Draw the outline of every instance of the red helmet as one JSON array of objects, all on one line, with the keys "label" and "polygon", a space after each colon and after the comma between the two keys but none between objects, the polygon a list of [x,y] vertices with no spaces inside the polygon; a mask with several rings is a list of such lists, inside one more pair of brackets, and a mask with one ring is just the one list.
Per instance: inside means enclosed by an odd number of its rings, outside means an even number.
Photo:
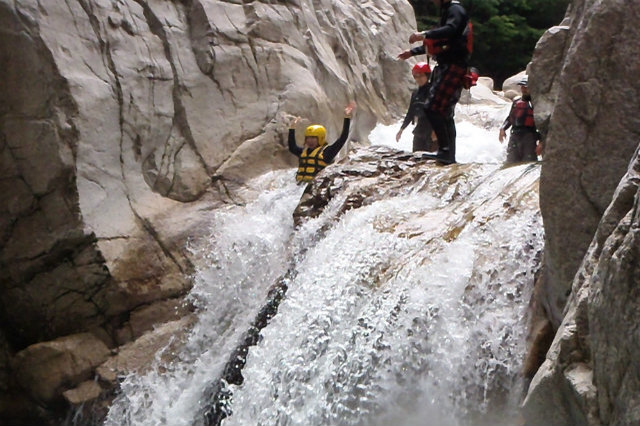
[{"label": "red helmet", "polygon": [[429,74],[431,73],[431,69],[428,63],[426,62],[417,62],[419,63],[415,64],[412,70],[412,73],[420,73]]}]

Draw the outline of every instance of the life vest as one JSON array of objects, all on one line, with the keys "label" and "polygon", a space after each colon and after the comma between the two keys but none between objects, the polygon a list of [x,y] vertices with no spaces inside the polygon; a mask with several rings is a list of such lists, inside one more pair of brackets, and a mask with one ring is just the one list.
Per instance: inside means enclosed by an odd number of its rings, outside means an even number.
[{"label": "life vest", "polygon": [[327,166],[327,164],[324,159],[324,149],[329,145],[324,145],[313,149],[305,148],[299,158],[299,166],[296,178],[298,182],[311,182],[319,172]]},{"label": "life vest", "polygon": [[435,56],[439,55],[443,53],[449,49],[449,39],[428,39],[424,38],[423,42],[428,54],[431,56]]},{"label": "life vest", "polygon": [[522,99],[515,101],[514,115],[512,124],[514,128],[528,128],[535,129],[534,113],[533,108],[530,102]]},{"label": "life vest", "polygon": [[424,39],[423,44],[427,52],[431,56],[437,56],[449,50],[456,44],[461,48],[465,48],[469,56],[473,51],[473,47],[474,41],[473,26],[470,19],[465,27],[465,28],[460,36],[454,39]]},{"label": "life vest", "polygon": [[468,53],[471,54],[473,53],[474,36],[473,31],[473,26],[471,20],[469,20],[464,32],[463,33],[463,37],[467,38],[466,39],[466,45]]},{"label": "life vest", "polygon": [[468,90],[472,87],[477,85],[477,81],[479,77],[479,72],[477,68],[473,67],[469,67],[466,74],[464,75],[463,80],[463,87]]}]

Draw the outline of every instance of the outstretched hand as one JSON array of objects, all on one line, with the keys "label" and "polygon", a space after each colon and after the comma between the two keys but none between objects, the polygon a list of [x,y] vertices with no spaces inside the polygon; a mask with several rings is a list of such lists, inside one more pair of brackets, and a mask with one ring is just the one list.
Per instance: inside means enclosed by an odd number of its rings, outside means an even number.
[{"label": "outstretched hand", "polygon": [[295,116],[293,119],[293,120],[290,125],[290,128],[294,128],[297,127],[297,126],[302,119],[300,116]]},{"label": "outstretched hand", "polygon": [[398,59],[405,60],[413,56],[410,50],[408,50],[401,52],[397,57]]},{"label": "outstretched hand", "polygon": [[351,101],[344,109],[345,115],[346,116],[350,118],[357,107],[357,105],[355,101]]},{"label": "outstretched hand", "polygon": [[424,34],[420,32],[416,32],[411,35],[409,39],[409,43],[413,43],[419,41],[423,41],[425,38]]}]

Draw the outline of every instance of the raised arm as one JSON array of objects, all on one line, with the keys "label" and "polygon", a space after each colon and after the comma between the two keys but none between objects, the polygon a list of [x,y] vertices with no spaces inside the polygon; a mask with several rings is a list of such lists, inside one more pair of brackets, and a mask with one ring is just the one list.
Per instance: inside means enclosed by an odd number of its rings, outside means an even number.
[{"label": "raised arm", "polygon": [[296,117],[290,126],[288,134],[288,147],[290,152],[295,155],[299,157],[302,153],[303,149],[296,145],[295,128],[296,126],[301,119],[300,117]]},{"label": "raised arm", "polygon": [[349,134],[351,117],[357,106],[355,102],[352,101],[345,109],[345,118],[344,118],[342,131],[340,137],[331,145],[324,149],[324,158],[326,162],[331,162],[335,157],[346,142]]}]

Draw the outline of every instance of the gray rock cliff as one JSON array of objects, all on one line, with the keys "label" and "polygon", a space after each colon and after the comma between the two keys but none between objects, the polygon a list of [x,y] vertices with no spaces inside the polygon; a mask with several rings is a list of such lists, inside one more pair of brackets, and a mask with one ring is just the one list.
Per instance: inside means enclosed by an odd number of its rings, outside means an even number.
[{"label": "gray rock cliff", "polygon": [[613,200],[605,212],[587,253],[574,280],[565,316],[543,364],[532,381],[524,406],[528,425],[598,425],[619,424],[630,425],[640,423],[640,404],[637,397],[640,386],[640,371],[637,354],[640,349],[640,338],[637,325],[640,321],[640,191],[640,152],[636,150],[630,167],[615,191]]},{"label": "gray rock cliff", "polygon": [[[195,235],[207,211],[228,201],[234,187],[273,168],[292,167],[294,159],[286,149],[286,115],[293,114],[326,124],[330,134],[339,132],[343,106],[353,98],[360,104],[351,137],[363,140],[378,120],[386,120],[405,106],[410,66],[394,59],[415,27],[413,11],[407,0],[375,0],[364,3],[329,0],[252,1],[72,0],[64,1],[0,0],[0,266],[0,316],[3,322],[2,371],[7,371],[6,358],[32,344],[90,330],[110,347],[121,345],[145,332],[127,322],[140,310],[163,312],[149,307],[157,303],[177,303],[190,287],[191,260],[184,247],[188,236]],[[158,314],[144,323],[175,318]],[[31,396],[51,395],[31,389]]]},{"label": "gray rock cliff", "polygon": [[551,28],[539,41],[529,68],[530,82],[536,107],[536,121],[546,136],[546,149],[541,176],[541,208],[545,222],[546,240],[545,307],[555,327],[559,325],[573,278],[618,183],[624,174],[638,142],[640,119],[634,99],[640,88],[637,72],[640,67],[640,45],[631,41],[640,36],[640,28],[636,25],[640,10],[636,3],[624,1],[575,0],[571,5],[562,26]]},{"label": "gray rock cliff", "polygon": [[[639,180],[640,162],[638,155],[640,121],[636,99],[640,86],[637,77],[640,66],[640,44],[633,42],[640,34],[637,24],[640,8],[637,2],[620,1],[574,0],[562,25],[549,30],[538,43],[533,60],[528,69],[536,107],[536,120],[546,137],[546,153],[541,171],[540,202],[545,225],[545,274],[538,284],[536,304],[546,318],[533,325],[535,329],[555,333],[551,346],[531,383],[524,405],[526,425],[628,425],[640,423],[640,408],[637,397],[640,387],[640,372],[637,359],[640,343],[637,326],[640,321],[638,290],[640,282],[638,227]],[[540,342],[549,338],[541,332],[536,351],[541,351]]]}]

